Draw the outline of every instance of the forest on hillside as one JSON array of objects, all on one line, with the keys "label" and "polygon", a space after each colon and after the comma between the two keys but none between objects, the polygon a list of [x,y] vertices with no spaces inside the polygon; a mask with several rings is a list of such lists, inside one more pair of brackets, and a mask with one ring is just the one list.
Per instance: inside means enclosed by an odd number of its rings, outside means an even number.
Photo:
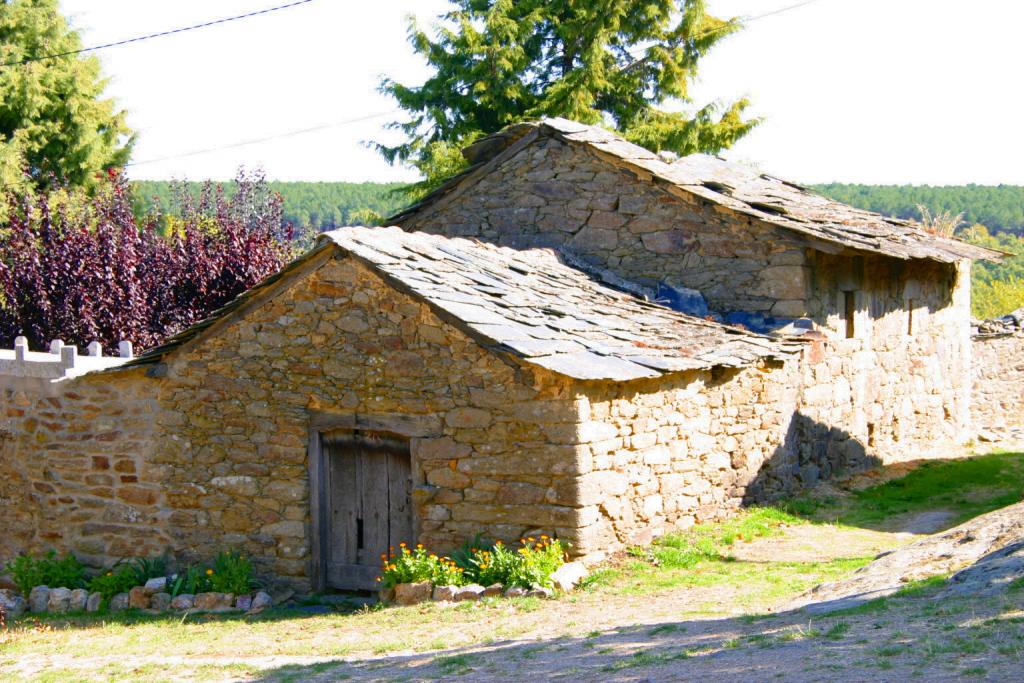
[{"label": "forest on hillside", "polygon": [[[987,318],[1001,315],[1024,305],[1024,186],[896,186],[829,184],[811,187],[822,194],[857,207],[900,218],[920,219],[919,204],[926,207],[934,214],[964,215],[957,236],[977,244],[1020,255],[998,264],[978,263],[973,270],[974,315]],[[285,220],[293,225],[304,244],[311,243],[311,234],[347,225],[368,223],[395,213],[409,201],[397,190],[402,184],[332,182],[271,182],[269,187],[283,196]],[[141,215],[155,207],[165,214],[176,192],[175,183],[162,181],[138,181],[133,183],[136,213]],[[189,192],[198,194],[202,183],[185,183]],[[234,183],[225,183],[225,192],[230,196]]]},{"label": "forest on hillside", "polygon": [[1024,186],[1004,185],[993,186],[975,185],[954,186],[900,185],[866,185],[833,183],[809,186],[814,190],[833,199],[861,208],[904,219],[920,219],[919,205],[926,206],[933,214],[947,212],[954,216],[962,213],[964,225],[984,224],[991,232],[1004,231],[1024,235]]},{"label": "forest on hillside", "polygon": [[[866,185],[833,183],[810,186],[814,190],[831,198],[865,209],[900,218],[920,219],[919,204],[928,207],[933,214],[947,212],[953,215],[962,214],[965,228],[977,224],[986,226],[991,233],[1006,232],[1024,235],[1024,186],[988,186],[974,185],[958,186]],[[383,217],[392,214],[409,202],[396,190],[404,186],[399,183],[305,182],[269,182],[270,188],[283,196],[285,218],[297,226],[309,226],[320,231],[351,224],[358,211],[369,209]],[[140,213],[153,204],[165,211],[170,205],[176,183],[165,181],[135,181],[133,185]],[[197,194],[203,183],[187,182],[188,191]],[[232,183],[224,183],[225,188],[230,194]]]},{"label": "forest on hillside", "polygon": [[925,206],[932,215],[962,216],[955,236],[972,243],[1017,255],[998,263],[976,262],[972,269],[972,313],[979,318],[991,318],[1000,316],[1024,306],[1024,187],[1008,185],[990,186],[975,185],[957,186],[913,186],[830,184],[811,187],[821,194],[857,207],[890,216],[921,220],[920,206]]},{"label": "forest on hillside", "polygon": [[[268,182],[269,189],[282,195],[284,203],[284,219],[300,230],[310,228],[314,232],[321,232],[343,226],[366,222],[367,210],[381,217],[391,215],[408,203],[396,190],[405,186],[401,183],[303,182]],[[154,208],[164,215],[172,205],[175,194],[183,186],[196,197],[204,184],[199,182],[136,181],[132,183],[135,198],[136,214],[143,214]],[[221,183],[229,197],[233,191],[234,182]]]}]

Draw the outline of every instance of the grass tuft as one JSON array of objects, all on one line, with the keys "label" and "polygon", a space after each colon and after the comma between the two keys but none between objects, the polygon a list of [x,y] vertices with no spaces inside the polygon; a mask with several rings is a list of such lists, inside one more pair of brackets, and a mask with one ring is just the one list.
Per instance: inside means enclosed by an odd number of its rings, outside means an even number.
[{"label": "grass tuft", "polygon": [[433,662],[445,676],[462,676],[473,672],[470,655],[455,655],[436,657]]}]

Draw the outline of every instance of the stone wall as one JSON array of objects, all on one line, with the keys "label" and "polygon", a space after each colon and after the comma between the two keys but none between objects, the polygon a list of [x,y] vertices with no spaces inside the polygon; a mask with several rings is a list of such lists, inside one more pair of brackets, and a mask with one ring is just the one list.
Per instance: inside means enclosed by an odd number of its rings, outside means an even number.
[{"label": "stone wall", "polygon": [[567,382],[545,371],[533,372],[505,362],[434,315],[428,307],[385,285],[378,276],[352,259],[331,260],[284,293],[170,359],[161,391],[160,440],[153,460],[168,472],[164,480],[173,546],[186,554],[213,547],[238,547],[250,554],[263,572],[289,578],[300,588],[308,587],[310,557],[307,440],[313,416],[352,416],[360,423],[388,423],[397,431],[410,424],[415,511],[423,543],[438,549],[452,549],[477,533],[508,540],[539,529],[572,539],[578,526],[578,512],[569,499],[578,455],[578,411]]},{"label": "stone wall", "polygon": [[726,515],[751,499],[762,500],[794,489],[796,479],[786,482],[771,475],[793,447],[788,437],[798,409],[799,387],[794,365],[773,364],[739,370],[687,372],[665,381],[633,383],[625,392],[620,384],[584,387],[584,405],[590,419],[603,425],[602,438],[590,442],[581,471],[577,504],[583,507],[583,520],[590,523],[579,533],[582,554],[598,553],[626,545],[645,543],[668,531]]},{"label": "stone wall", "polygon": [[1024,427],[1024,334],[1009,334],[979,335],[973,339],[974,369],[974,383],[971,414],[975,431],[1003,430],[1007,428]]},{"label": "stone wall", "polygon": [[805,315],[809,272],[804,248],[789,231],[758,223],[756,229],[749,218],[681,191],[670,195],[668,189],[638,179],[635,173],[596,156],[590,149],[546,138],[518,153],[455,199],[423,210],[401,226],[406,229],[477,238],[507,246],[561,246],[627,279],[649,286],[660,282],[700,290],[713,310],[758,312],[777,316],[796,317]]},{"label": "stone wall", "polygon": [[[803,365],[804,411],[818,423],[843,430],[862,443],[868,452],[888,462],[938,455],[950,456],[969,436],[971,350],[969,320],[969,263],[955,267],[927,262],[905,262],[879,257],[841,257],[815,253],[811,264],[813,285],[809,311],[824,339]],[[847,339],[846,292],[852,293],[855,310],[851,337]]]},{"label": "stone wall", "polygon": [[162,553],[170,542],[165,532],[166,510],[161,484],[166,473],[147,457],[156,438],[153,421],[157,411],[155,384],[138,371],[92,375],[56,383],[41,379],[5,377],[0,392],[0,509],[5,531],[0,536],[0,564],[21,551],[41,552],[52,548],[74,554],[95,567],[108,566],[111,558]]}]

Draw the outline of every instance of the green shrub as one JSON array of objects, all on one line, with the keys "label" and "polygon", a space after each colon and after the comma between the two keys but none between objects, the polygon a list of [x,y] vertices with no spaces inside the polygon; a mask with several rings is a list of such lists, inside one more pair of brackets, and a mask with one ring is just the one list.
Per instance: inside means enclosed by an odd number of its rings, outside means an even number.
[{"label": "green shrub", "polygon": [[249,593],[257,585],[254,579],[252,565],[248,557],[238,552],[225,551],[218,554],[214,562],[212,573],[209,569],[206,573],[209,578],[209,583],[213,591],[238,595]]},{"label": "green shrub", "polygon": [[489,547],[473,548],[469,554],[462,559],[464,571],[468,581],[486,586],[498,583],[505,585],[513,585],[509,579],[518,573],[518,569],[523,560],[522,556],[499,541]]},{"label": "green shrub", "polygon": [[43,585],[54,588],[59,587],[74,589],[83,587],[85,583],[85,570],[82,564],[72,555],[59,556],[52,550],[38,559],[28,555],[20,555],[5,565],[5,570],[10,573],[15,584],[26,597],[33,587]]},{"label": "green shrub", "polygon": [[99,592],[107,602],[116,594],[130,591],[133,587],[145,585],[149,579],[166,577],[166,559],[159,558],[137,558],[121,561],[109,570],[91,579],[88,583],[88,589],[92,592]]},{"label": "green shrub", "polygon": [[136,576],[131,566],[127,564],[120,564],[90,580],[88,586],[89,592],[99,592],[105,601],[109,601],[115,594],[127,592],[139,584],[136,580]]},{"label": "green shrub", "polygon": [[565,562],[565,551],[560,541],[542,535],[538,541],[533,538],[520,539],[521,547],[514,549],[500,542],[490,544],[477,535],[449,558],[430,553],[421,544],[412,549],[401,543],[399,552],[381,556],[383,564],[382,574],[379,580],[384,588],[390,588],[400,583],[413,583],[429,581],[434,585],[464,585],[471,583],[487,586],[499,583],[509,587],[516,586],[526,588],[537,586],[552,587],[551,574]]}]

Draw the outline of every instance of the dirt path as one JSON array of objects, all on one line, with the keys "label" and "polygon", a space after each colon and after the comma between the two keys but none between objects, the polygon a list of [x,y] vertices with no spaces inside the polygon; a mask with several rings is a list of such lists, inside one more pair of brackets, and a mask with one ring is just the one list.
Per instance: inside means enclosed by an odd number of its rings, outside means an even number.
[{"label": "dirt path", "polygon": [[845,558],[871,557],[906,542],[906,538],[898,534],[864,529],[857,529],[826,525],[802,525],[787,527],[781,535],[758,539],[748,543],[738,543],[732,547],[731,553],[737,560],[756,562],[822,562]]},{"label": "dirt path", "polygon": [[[958,513],[939,505],[887,518],[883,529],[791,522],[780,533],[719,547],[726,557],[674,568],[625,556],[609,582],[553,601],[434,604],[346,614],[306,615],[296,611],[265,619],[234,619],[197,616],[182,620],[144,620],[127,625],[90,622],[38,626],[0,636],[0,680],[48,682],[57,681],[260,681],[282,683],[313,681],[593,681],[906,681],[1017,680],[1024,660],[1024,590],[966,595],[934,588],[825,616],[793,608],[793,600],[802,591],[827,579],[844,579],[867,558],[929,538],[938,539]],[[862,476],[866,485],[893,478],[890,471]],[[856,504],[849,493],[836,490],[841,505]],[[1024,563],[1024,551],[1000,562]],[[895,467],[898,476],[912,467]]]},{"label": "dirt path", "polygon": [[[132,657],[130,667],[119,672],[131,679],[133,671],[141,675],[156,667],[167,675],[163,680],[314,681],[489,681],[515,683],[544,680],[563,681],[834,681],[843,683],[918,679],[930,681],[1017,680],[1022,662],[1021,649],[1024,642],[1024,605],[1002,599],[946,601],[939,609],[929,596],[919,596],[875,612],[817,619],[796,611],[760,619],[745,618],[670,620],[595,629],[581,635],[523,637],[482,646],[442,650],[428,653],[401,653],[380,657],[185,657],[162,656]],[[81,676],[110,670],[119,658],[100,656],[65,661],[58,655],[25,657],[4,671],[11,681],[50,671],[49,680],[74,680]],[[636,613],[647,612],[648,604],[635,606]]]}]

